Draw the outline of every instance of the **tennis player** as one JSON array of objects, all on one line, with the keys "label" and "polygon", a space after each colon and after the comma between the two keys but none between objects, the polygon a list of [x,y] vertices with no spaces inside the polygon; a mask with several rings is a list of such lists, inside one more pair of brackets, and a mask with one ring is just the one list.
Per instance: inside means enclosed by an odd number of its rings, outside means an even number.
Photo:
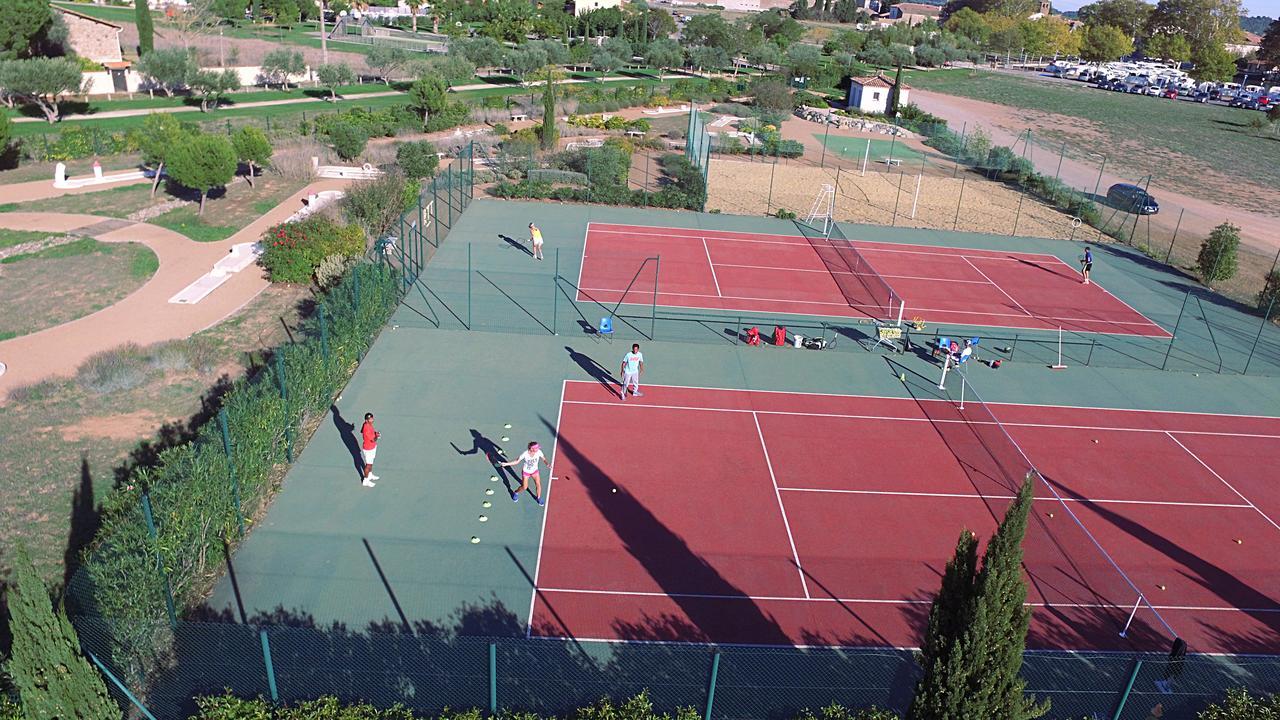
[{"label": "tennis player", "polygon": [[372,472],[377,450],[377,444],[380,437],[374,426],[374,414],[366,412],[361,432],[362,436],[361,458],[364,464],[361,484],[365,487],[375,487],[375,481],[380,478]]},{"label": "tennis player", "polygon": [[1080,260],[1082,268],[1083,284],[1090,284],[1090,274],[1093,262],[1091,250],[1087,245],[1084,252],[1084,253]]},{"label": "tennis player", "polygon": [[502,467],[513,467],[521,464],[521,484],[512,494],[513,502],[518,503],[519,495],[527,490],[529,479],[533,479],[535,490],[534,499],[541,507],[544,503],[539,470],[539,462],[546,464],[550,471],[551,467],[538,443],[530,441],[526,449],[516,460],[501,464]]},{"label": "tennis player", "polygon": [[640,377],[644,369],[644,359],[638,344],[633,344],[631,352],[624,355],[621,366],[621,372],[623,376],[622,385],[620,396],[622,400],[626,400],[628,388],[634,387],[634,396],[642,398],[643,394],[640,390]]},{"label": "tennis player", "polygon": [[543,236],[541,230],[532,221],[528,226],[531,233],[531,238],[533,257],[539,261],[543,260],[543,255],[542,250],[544,242]]}]

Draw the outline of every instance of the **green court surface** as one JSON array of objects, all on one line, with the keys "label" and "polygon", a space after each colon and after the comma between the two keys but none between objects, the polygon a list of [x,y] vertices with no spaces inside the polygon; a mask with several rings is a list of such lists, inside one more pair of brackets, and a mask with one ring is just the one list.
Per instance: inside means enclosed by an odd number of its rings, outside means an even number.
[{"label": "green court surface", "polygon": [[866,156],[869,163],[882,163],[888,158],[900,160],[902,165],[919,164],[923,154],[903,143],[885,139],[838,136],[829,134],[824,138],[823,133],[814,133],[814,137],[820,145],[825,142],[827,152],[836,154],[849,160],[860,163]]},{"label": "green court surface", "polygon": [[[476,200],[456,223],[288,475],[272,507],[236,552],[231,573],[221,578],[208,602],[208,619],[271,629],[277,662],[296,683],[282,695],[331,692],[425,708],[512,706],[554,711],[607,694],[650,688],[663,706],[704,703],[711,652],[698,646],[621,646],[523,639],[530,620],[545,511],[527,494],[514,504],[483,450],[498,445],[513,459],[533,439],[552,455],[564,382],[616,373],[631,342],[642,342],[649,384],[894,397],[955,397],[936,388],[938,368],[925,353],[896,354],[868,347],[871,326],[837,319],[752,317],[627,305],[620,309],[615,338],[603,338],[591,330],[611,308],[574,299],[588,221],[796,234],[795,224],[771,219],[622,208]],[[1268,415],[1280,408],[1280,381],[1253,372],[1279,366],[1277,334],[1268,335],[1249,376],[1216,371],[1192,325],[1186,350],[1174,343],[1172,373],[1156,370],[1167,347],[1144,338],[1107,338],[1108,347],[1083,337],[1067,349],[1067,371],[1048,369],[1057,351],[1043,334],[1028,334],[999,370],[973,366],[968,373],[987,401]],[[915,678],[910,654],[889,649],[865,653],[725,648],[726,675],[714,717],[758,717],[757,702],[792,709],[828,701],[902,705]],[[1054,696],[1055,717],[1111,712],[1134,667],[1134,653],[1028,658],[1029,691]],[[1095,279],[1148,317],[1172,330],[1192,284],[1121,247],[1099,247]],[[193,643],[220,660],[188,668],[173,699],[206,685],[229,685],[264,694],[258,636],[187,622]],[[1080,246],[1047,240],[845,225],[849,238],[1053,253],[1073,264]],[[776,321],[839,339],[835,351],[745,346],[736,340],[739,327]],[[1194,310],[1202,327],[1209,317],[1233,364],[1253,341],[1248,314],[1204,301]],[[373,412],[382,435],[376,463],[377,488],[360,487],[353,447],[364,412]],[[814,448],[815,467],[873,467],[877,458],[843,458],[840,448]],[[547,260],[537,263],[518,245],[535,220],[547,239]],[[1150,663],[1128,717],[1142,718],[1159,672]],[[1207,677],[1240,670],[1207,658],[1195,670]],[[1205,689],[1164,700],[1169,709],[1209,697]],[[218,662],[246,668],[235,672],[213,669]],[[460,637],[507,638],[493,645]]]}]

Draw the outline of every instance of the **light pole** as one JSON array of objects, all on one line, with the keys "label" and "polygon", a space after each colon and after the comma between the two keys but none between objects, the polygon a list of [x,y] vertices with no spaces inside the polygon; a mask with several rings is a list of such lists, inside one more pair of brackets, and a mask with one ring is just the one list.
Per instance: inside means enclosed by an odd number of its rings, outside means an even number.
[{"label": "light pole", "polygon": [[896,137],[900,119],[901,117],[901,112],[896,112],[894,116],[894,130],[891,134],[891,145],[888,157],[886,161],[886,172],[889,172],[892,166],[893,152],[896,142]]}]

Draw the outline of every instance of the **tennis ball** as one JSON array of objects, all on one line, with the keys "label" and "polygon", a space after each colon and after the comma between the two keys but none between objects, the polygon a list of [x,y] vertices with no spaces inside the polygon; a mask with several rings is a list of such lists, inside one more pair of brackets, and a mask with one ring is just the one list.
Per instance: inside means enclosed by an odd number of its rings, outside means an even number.
[{"label": "tennis ball", "polygon": [[1162,591],[1167,589],[1166,585],[1160,584],[1158,584],[1157,587],[1158,589],[1162,590]]},{"label": "tennis ball", "polygon": [[613,488],[611,491],[611,493],[617,493],[617,488]]},{"label": "tennis ball", "polygon": [[1233,541],[1237,544],[1242,544],[1243,542],[1243,540],[1238,538]]},{"label": "tennis ball", "polygon": [[1098,444],[1099,442],[1099,440],[1098,439],[1094,439],[1091,441],[1095,444]]}]

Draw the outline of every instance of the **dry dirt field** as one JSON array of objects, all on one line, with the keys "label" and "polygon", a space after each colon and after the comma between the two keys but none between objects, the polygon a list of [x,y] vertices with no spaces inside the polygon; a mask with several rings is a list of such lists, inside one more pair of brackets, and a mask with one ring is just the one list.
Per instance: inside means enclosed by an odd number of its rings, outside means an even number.
[{"label": "dry dirt field", "polygon": [[838,221],[1065,239],[1071,237],[1071,216],[1030,199],[1005,186],[962,171],[957,178],[867,170],[865,176],[854,170],[815,167],[808,164],[782,163],[778,164],[714,159],[710,168],[707,208],[729,213],[762,215],[785,207],[802,217],[809,211],[822,185],[829,184],[836,188],[834,216]]}]

